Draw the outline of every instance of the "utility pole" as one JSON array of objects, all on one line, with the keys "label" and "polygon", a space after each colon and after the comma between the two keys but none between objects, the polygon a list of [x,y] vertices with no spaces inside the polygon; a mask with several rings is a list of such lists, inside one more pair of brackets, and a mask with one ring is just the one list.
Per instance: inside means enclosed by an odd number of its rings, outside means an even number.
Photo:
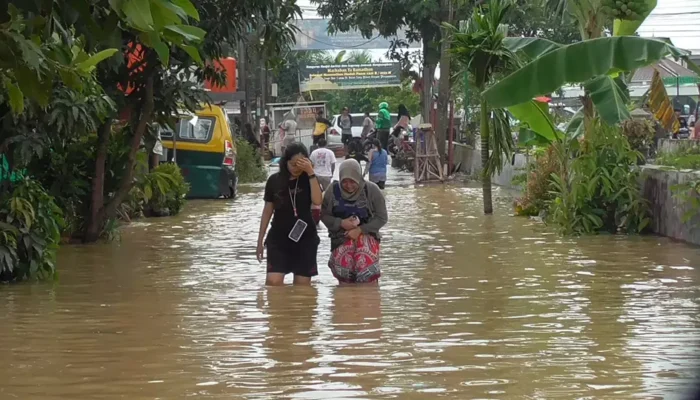
[{"label": "utility pole", "polygon": [[250,102],[250,95],[247,84],[248,62],[248,54],[246,46],[246,41],[240,38],[238,46],[238,73],[237,77],[238,81],[238,89],[244,93],[244,98],[240,103],[240,110],[242,129],[249,121],[249,113],[248,109]]},{"label": "utility pole", "polygon": [[[451,93],[450,80],[451,73],[450,68],[450,54],[451,45],[448,30],[442,27],[441,32],[442,36],[440,62],[440,77],[438,91],[438,101],[437,110],[438,114],[436,119],[437,125],[435,129],[437,139],[438,151],[442,160],[445,160],[445,147],[446,135],[448,128],[448,108],[450,104],[450,97]],[[442,17],[442,21],[446,23],[452,24],[454,13],[452,0],[441,0]]]},{"label": "utility pole", "polygon": [[268,76],[266,63],[267,57],[264,47],[262,50],[261,48],[260,63],[260,85],[261,89],[260,106],[260,117],[265,117],[267,113],[266,111],[268,90]]}]

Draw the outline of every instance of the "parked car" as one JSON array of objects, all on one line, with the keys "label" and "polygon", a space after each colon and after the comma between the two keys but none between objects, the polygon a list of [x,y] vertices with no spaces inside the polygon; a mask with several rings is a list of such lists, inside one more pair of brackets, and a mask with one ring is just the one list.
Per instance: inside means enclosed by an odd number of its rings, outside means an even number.
[{"label": "parked car", "polygon": [[[339,125],[340,118],[340,114],[335,114],[331,121],[331,126],[328,131],[327,140],[329,148],[335,148],[342,147],[341,134],[342,130]],[[364,113],[351,113],[352,121],[352,129],[351,129],[353,137],[360,137],[362,132],[362,126],[364,119]],[[398,122],[398,114],[391,113],[392,126]],[[371,118],[376,121],[377,113],[370,113]]]},{"label": "parked car", "polygon": [[204,107],[193,115],[184,112],[180,115],[174,132],[169,128],[161,127],[161,134],[163,149],[162,161],[166,162],[175,159],[190,187],[187,198],[232,198],[236,197],[238,180],[236,166],[237,151],[228,119],[222,107],[214,105]]}]

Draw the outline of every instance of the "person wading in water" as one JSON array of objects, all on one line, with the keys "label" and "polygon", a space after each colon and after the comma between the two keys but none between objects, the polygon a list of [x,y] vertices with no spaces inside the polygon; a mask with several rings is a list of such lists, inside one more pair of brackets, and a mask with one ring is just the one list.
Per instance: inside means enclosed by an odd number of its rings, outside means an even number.
[{"label": "person wading in water", "polygon": [[[305,146],[299,143],[292,143],[286,150],[279,163],[280,171],[270,176],[266,184],[264,198],[265,204],[262,214],[256,253],[258,259],[261,263],[267,246],[267,270],[266,285],[283,285],[285,274],[294,273],[294,285],[309,285],[312,277],[317,275],[317,253],[319,242],[316,226],[312,213],[312,205],[320,206],[322,202],[322,193]],[[265,239],[265,233],[272,218],[272,225]]]},{"label": "person wading in water", "polygon": [[388,221],[385,199],[378,186],[363,179],[360,164],[354,159],[344,160],[339,167],[339,182],[333,182],[330,188],[324,194],[322,210],[322,221],[327,228],[331,239],[331,256],[328,264],[332,273],[341,284],[360,283],[376,283],[381,275],[379,255],[381,237],[379,231]]},{"label": "person wading in water", "polygon": [[377,137],[381,144],[384,149],[388,148],[388,144],[391,126],[391,116],[389,112],[389,106],[387,102],[383,102],[379,104],[379,109],[377,117],[375,124],[377,132]]},{"label": "person wading in water", "polygon": [[386,180],[388,159],[388,154],[386,150],[382,149],[380,142],[376,138],[373,142],[373,147],[368,156],[369,160],[366,166],[365,171],[363,176],[369,174],[369,180],[377,185],[380,189],[384,189]]}]

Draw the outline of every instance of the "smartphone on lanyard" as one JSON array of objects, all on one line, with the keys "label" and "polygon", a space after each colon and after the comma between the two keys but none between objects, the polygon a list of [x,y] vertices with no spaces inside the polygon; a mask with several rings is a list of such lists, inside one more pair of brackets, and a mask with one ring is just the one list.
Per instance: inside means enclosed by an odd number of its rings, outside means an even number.
[{"label": "smartphone on lanyard", "polygon": [[298,243],[308,226],[306,222],[298,218],[297,210],[296,197],[298,190],[298,179],[294,190],[294,194],[292,194],[291,187],[289,190],[290,198],[294,213],[295,218],[297,218],[295,223],[288,236],[290,240]]}]

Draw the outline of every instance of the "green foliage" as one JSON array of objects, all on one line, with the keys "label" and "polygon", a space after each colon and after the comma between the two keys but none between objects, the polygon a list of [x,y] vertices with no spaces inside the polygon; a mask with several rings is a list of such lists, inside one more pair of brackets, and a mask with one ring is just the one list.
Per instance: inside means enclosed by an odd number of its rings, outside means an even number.
[{"label": "green foliage", "polygon": [[486,173],[490,175],[501,172],[504,165],[510,161],[516,148],[508,114],[504,109],[495,109],[491,111],[491,116],[488,121],[489,125],[489,147],[492,151],[486,165]]},{"label": "green foliage", "polygon": [[13,114],[23,114],[25,107],[25,100],[32,100],[42,107],[48,106],[54,83],[61,82],[71,88],[78,90],[82,88],[82,80],[90,78],[90,74],[96,64],[115,53],[116,49],[108,48],[97,54],[90,56],[83,50],[81,41],[75,39],[71,44],[60,41],[60,36],[29,34],[34,30],[42,30],[48,21],[39,17],[27,19],[14,4],[8,4],[7,9],[10,19],[0,26],[0,82],[4,90],[0,91],[0,103],[8,103]]},{"label": "green foliage", "polygon": [[600,231],[634,233],[640,233],[650,222],[648,204],[642,197],[638,184],[638,172],[636,165],[641,155],[631,147],[619,128],[609,126],[596,122],[596,134],[586,139],[578,156],[574,159],[568,158],[568,151],[562,159],[565,166],[560,173],[552,174],[551,199],[548,220],[553,223],[565,234],[595,233]]},{"label": "green foliage", "polygon": [[53,277],[55,273],[55,260],[63,222],[61,210],[54,201],[53,197],[48,194],[37,181],[26,179],[9,186],[0,197],[0,281],[18,281],[35,278],[44,279]]},{"label": "green foliage", "polygon": [[[676,58],[688,59],[686,54],[663,40],[628,36],[624,37],[606,37],[574,43],[549,52],[530,62],[486,90],[483,95],[495,107],[507,107],[528,101],[536,96],[551,93],[567,83],[582,83],[613,71],[630,71],[653,63],[670,55]],[[689,62],[689,68],[698,69],[693,63]]]},{"label": "green foliage", "polygon": [[[151,194],[149,204],[152,209],[160,211],[164,210],[168,210],[170,215],[177,215],[182,209],[185,203],[185,197],[189,190],[189,185],[185,180],[179,167],[174,163],[165,163],[158,166],[149,173],[148,183],[144,187],[144,191],[148,190]],[[145,188],[150,187],[150,189]]]},{"label": "green foliage", "polygon": [[267,177],[267,172],[260,155],[246,140],[240,137],[236,137],[236,147],[237,153],[236,166],[238,177],[240,183],[252,183],[263,182]]},{"label": "green foliage", "polygon": [[531,0],[516,0],[517,5],[508,18],[509,31],[512,37],[537,37],[551,40],[558,43],[569,44],[577,41],[581,39],[579,31],[574,20],[568,15],[563,16],[556,13],[551,12],[543,5],[541,1]]},{"label": "green foliage", "polygon": [[700,215],[700,180],[695,179],[685,183],[672,186],[671,189],[674,198],[685,205],[688,209],[683,213],[682,218],[683,223],[690,223],[694,217]]},{"label": "green foliage", "polygon": [[189,190],[189,185],[182,176],[180,168],[175,163],[165,163],[159,165],[151,171],[143,171],[137,177],[137,181],[130,191],[128,199],[122,205],[120,212],[120,217],[127,221],[144,215],[149,216],[177,215],[185,204],[185,197]]},{"label": "green foliage", "polygon": [[532,216],[540,215],[542,211],[547,209],[549,203],[554,196],[550,190],[553,174],[562,174],[562,169],[561,158],[558,152],[564,147],[560,143],[548,145],[542,154],[537,154],[534,162],[529,165],[526,176],[525,191],[523,197],[515,201],[515,210],[517,215]]},{"label": "green foliage", "polygon": [[692,147],[676,153],[661,153],[656,159],[656,164],[667,166],[678,169],[685,169],[700,170],[700,147]]},{"label": "green foliage", "polygon": [[630,101],[629,94],[626,85],[619,76],[615,79],[607,75],[602,75],[596,77],[585,83],[584,88],[589,95],[599,114],[601,119],[607,123],[613,125],[626,120],[631,117],[627,106]]},{"label": "green foliage", "polygon": [[441,14],[439,1],[409,0],[376,0],[349,2],[345,0],[313,0],[312,2],[318,4],[318,15],[331,18],[329,25],[331,32],[346,32],[353,28],[357,28],[367,39],[372,38],[374,28],[383,36],[387,37],[394,36],[399,29],[406,28],[408,41],[413,42],[423,41],[428,54],[424,54],[424,64],[433,66],[439,59],[439,42],[441,38],[439,25],[434,22]]}]

